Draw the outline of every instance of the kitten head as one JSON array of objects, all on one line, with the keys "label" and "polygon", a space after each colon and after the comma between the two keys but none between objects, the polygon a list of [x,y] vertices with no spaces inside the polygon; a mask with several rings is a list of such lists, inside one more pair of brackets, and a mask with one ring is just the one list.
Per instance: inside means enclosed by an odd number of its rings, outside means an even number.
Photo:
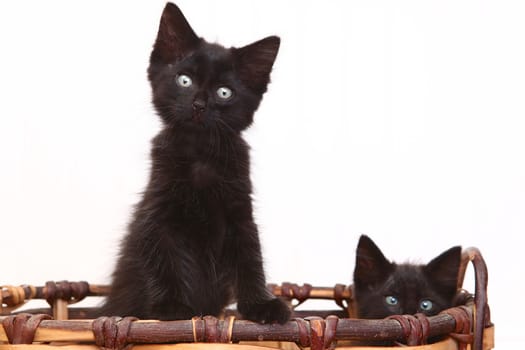
[{"label": "kitten head", "polygon": [[380,250],[369,237],[362,235],[359,240],[356,257],[356,264],[354,272],[354,290],[358,317],[375,319],[397,314],[409,314],[422,313],[428,316],[434,315],[445,309],[453,306],[453,300],[457,290],[458,275],[461,258],[461,247],[457,246],[446,251],[425,265],[408,264],[398,264],[388,261]]},{"label": "kitten head", "polygon": [[270,73],[280,45],[280,39],[274,35],[240,48],[225,48],[217,44],[208,43],[197,36],[178,7],[174,4],[168,3],[163,11],[157,37],[151,54],[148,75],[153,91],[153,104],[166,125],[174,125],[198,130],[211,125],[216,125],[238,133],[248,127],[253,122],[253,115],[258,106],[270,80]]}]

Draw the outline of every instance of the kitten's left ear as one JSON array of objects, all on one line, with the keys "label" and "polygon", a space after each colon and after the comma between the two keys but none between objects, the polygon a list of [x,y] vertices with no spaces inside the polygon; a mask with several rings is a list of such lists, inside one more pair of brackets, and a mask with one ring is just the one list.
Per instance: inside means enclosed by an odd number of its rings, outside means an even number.
[{"label": "kitten's left ear", "polygon": [[158,33],[150,59],[151,63],[161,62],[162,63],[169,63],[179,59],[187,54],[196,47],[202,41],[195,33],[189,24],[179,7],[172,3],[167,3],[163,11],[159,26]]},{"label": "kitten's left ear", "polygon": [[269,82],[270,78],[269,76],[280,46],[280,38],[276,36],[270,36],[249,45],[239,48],[233,49],[233,53],[236,60],[236,64],[241,80],[251,88],[260,93],[264,93]]},{"label": "kitten's left ear", "polygon": [[385,281],[395,268],[394,264],[387,260],[377,245],[366,235],[362,235],[359,240],[356,252],[356,260],[354,272],[354,284],[361,286],[374,286]]},{"label": "kitten's left ear", "polygon": [[458,277],[462,250],[460,246],[456,246],[444,252],[429,262],[424,268],[425,274],[433,281],[444,288],[450,293],[455,293],[458,287]]}]

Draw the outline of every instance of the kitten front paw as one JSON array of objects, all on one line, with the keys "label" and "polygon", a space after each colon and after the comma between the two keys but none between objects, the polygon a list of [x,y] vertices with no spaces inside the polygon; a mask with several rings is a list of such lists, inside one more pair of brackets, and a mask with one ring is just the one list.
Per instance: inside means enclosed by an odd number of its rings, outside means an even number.
[{"label": "kitten front paw", "polygon": [[271,299],[259,302],[238,302],[238,309],[239,311],[245,319],[261,323],[275,323],[284,324],[290,319],[291,311],[287,304],[282,300],[278,298]]}]

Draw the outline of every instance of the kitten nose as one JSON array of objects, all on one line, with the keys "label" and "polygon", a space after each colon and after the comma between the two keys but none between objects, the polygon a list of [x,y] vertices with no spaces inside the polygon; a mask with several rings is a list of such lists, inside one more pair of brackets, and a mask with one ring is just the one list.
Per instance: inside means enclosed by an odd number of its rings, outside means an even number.
[{"label": "kitten nose", "polygon": [[206,104],[204,100],[202,99],[198,98],[193,101],[193,109],[198,112],[202,112],[205,110]]}]

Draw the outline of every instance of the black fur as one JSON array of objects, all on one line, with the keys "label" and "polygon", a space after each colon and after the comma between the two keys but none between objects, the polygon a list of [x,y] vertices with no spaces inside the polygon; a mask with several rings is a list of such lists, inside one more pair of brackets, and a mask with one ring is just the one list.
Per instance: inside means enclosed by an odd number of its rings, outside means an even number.
[{"label": "black fur", "polygon": [[[136,207],[127,235],[122,242],[120,255],[113,277],[111,292],[102,308],[102,314],[159,319],[188,319],[194,316],[209,315],[218,316],[229,303],[237,301],[238,310],[247,319],[262,322],[287,322],[291,312],[284,302],[274,297],[267,291],[257,228],[252,213],[249,149],[241,134],[251,123],[267,86],[280,41],[278,37],[269,37],[242,48],[225,48],[217,44],[211,44],[196,36],[178,7],[168,2],[163,12],[156,41],[151,55],[148,75],[153,91],[153,104],[164,126],[152,142],[152,164],[150,178],[142,199]],[[224,99],[217,94],[223,86],[232,91],[231,97]]]},{"label": "black fur", "polygon": [[[359,318],[377,319],[396,314],[408,314],[423,313],[429,316],[434,315],[445,309],[454,306],[454,298],[457,291],[458,275],[461,259],[461,247],[457,246],[446,251],[431,261],[426,265],[406,264],[398,264],[388,261],[380,250],[369,237],[362,235],[359,240],[356,257],[356,264],[354,272],[354,297],[356,301]],[[392,296],[398,301],[393,305],[385,299]],[[432,308],[422,308],[422,304],[426,301],[432,302],[423,304]]]}]

